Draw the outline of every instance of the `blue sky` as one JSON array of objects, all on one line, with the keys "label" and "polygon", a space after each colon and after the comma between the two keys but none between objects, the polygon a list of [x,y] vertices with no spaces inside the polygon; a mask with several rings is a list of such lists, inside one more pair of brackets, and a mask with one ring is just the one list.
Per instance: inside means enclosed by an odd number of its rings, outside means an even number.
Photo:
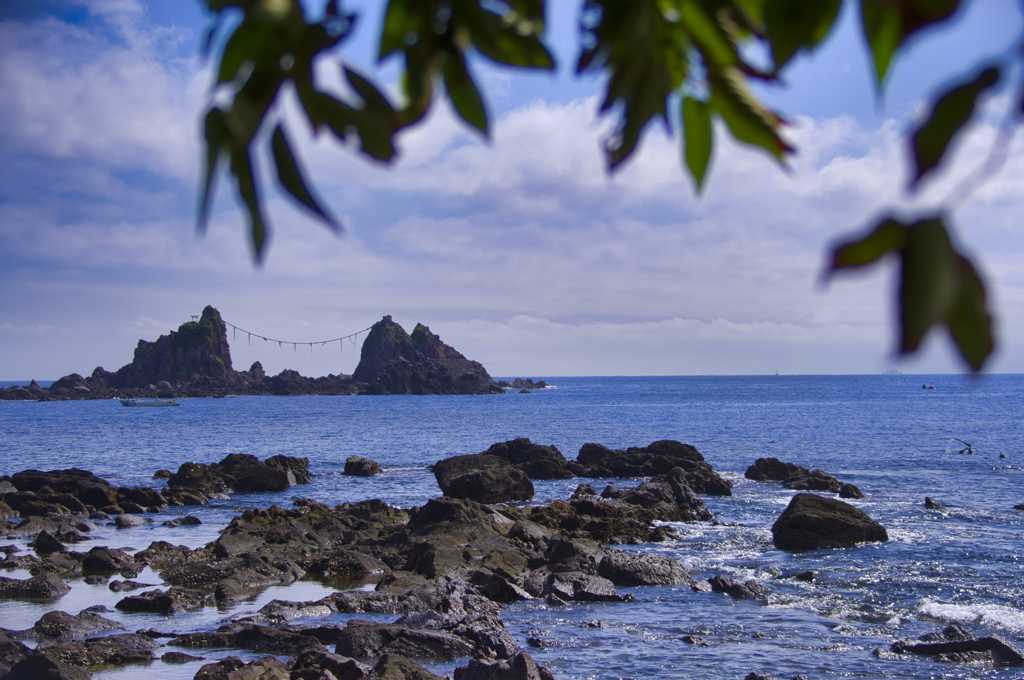
[{"label": "blue sky", "polygon": [[[933,334],[919,358],[894,360],[893,263],[819,286],[826,249],[835,238],[867,226],[884,211],[939,206],[967,171],[984,161],[1012,94],[994,95],[975,134],[961,141],[953,176],[937,178],[918,198],[906,195],[905,136],[925,96],[978,60],[1010,50],[1024,27],[1018,3],[1008,0],[973,2],[954,28],[924,36],[900,57],[881,101],[875,95],[853,3],[846,2],[841,24],[822,50],[795,63],[784,87],[760,92],[792,122],[786,134],[800,150],[786,173],[762,154],[729,143],[720,130],[707,191],[698,199],[679,163],[679,139],[652,129],[636,159],[611,177],[603,169],[599,144],[608,123],[596,117],[601,81],[574,78],[577,2],[551,2],[550,41],[560,66],[556,75],[511,73],[480,62],[474,69],[487,94],[494,128],[489,143],[456,122],[443,100],[426,123],[399,138],[400,158],[391,166],[372,164],[306,129],[288,103],[281,110],[321,195],[347,226],[338,238],[270,189],[267,196],[274,232],[266,265],[252,266],[242,218],[225,180],[217,196],[208,235],[198,239],[193,226],[199,168],[199,120],[212,79],[197,51],[207,20],[197,3],[160,0],[3,0],[0,5],[0,344],[0,380],[46,379],[128,364],[138,338],[153,340],[212,303],[230,323],[270,337],[306,343],[348,335],[389,314],[408,329],[420,321],[496,376],[809,373],[944,372],[962,369],[944,334]],[[961,247],[982,259],[998,323],[999,350],[991,371],[1024,373],[1024,248],[1018,223],[1024,207],[1024,156],[1015,137],[1002,170],[954,211]],[[292,367],[309,376],[354,371],[358,347],[284,348],[239,336],[231,345],[236,369],[260,360],[269,373]],[[361,15],[356,37],[344,47],[343,57],[388,83],[396,69],[374,60],[383,2],[346,2]],[[339,82],[336,54],[320,66],[322,82]]]}]

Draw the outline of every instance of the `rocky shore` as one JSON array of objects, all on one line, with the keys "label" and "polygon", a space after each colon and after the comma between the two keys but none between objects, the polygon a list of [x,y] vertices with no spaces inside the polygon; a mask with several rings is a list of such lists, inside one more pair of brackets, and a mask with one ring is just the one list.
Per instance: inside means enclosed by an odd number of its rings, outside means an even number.
[{"label": "rocky shore", "polygon": [[[359,363],[353,375],[331,375],[314,378],[302,376],[294,370],[284,370],[273,376],[266,375],[259,361],[243,372],[232,367],[226,325],[215,308],[207,305],[198,321],[191,321],[152,342],[140,340],[135,350],[133,361],[113,372],[97,367],[87,377],[74,373],[63,377],[43,389],[34,381],[25,387],[0,388],[0,400],[22,400],[41,401],[138,397],[222,397],[230,395],[344,395],[417,394],[421,395],[498,394],[503,392],[479,362],[469,360],[420,323],[410,335],[388,315],[371,327],[363,343]],[[515,384],[527,384],[518,378]]]},{"label": "rocky shore", "polygon": [[[154,613],[167,617],[167,627],[130,630],[100,606],[77,612],[49,611],[27,630],[0,629],[0,680],[28,678],[88,678],[91,671],[129,664],[205,662],[194,678],[425,680],[437,677],[420,663],[454,661],[456,680],[530,680],[554,677],[521,649],[500,618],[502,606],[527,599],[557,608],[569,602],[630,602],[634,595],[619,588],[674,585],[755,602],[768,602],[770,587],[756,580],[739,581],[720,574],[698,581],[675,559],[613,547],[663,541],[673,536],[672,522],[714,522],[701,496],[730,496],[731,488],[694,447],[672,440],[621,450],[586,443],[571,462],[556,448],[523,438],[497,443],[481,453],[439,460],[432,468],[443,494],[419,507],[397,508],[376,499],[330,506],[299,497],[290,508],[275,505],[241,512],[208,544],[194,549],[159,541],[139,550],[98,545],[79,553],[74,544],[118,532],[121,541],[171,506],[200,506],[227,495],[289,489],[309,483],[313,475],[305,458],[233,454],[214,464],[185,463],[176,471],[156,470],[154,487],[119,488],[85,470],[22,471],[0,479],[0,534],[29,544],[31,553],[6,544],[0,568],[28,570],[28,579],[0,578],[0,598],[58,602],[79,582],[105,585],[120,596],[115,606],[122,614]],[[821,550],[889,539],[884,527],[837,497],[841,487],[825,496],[798,492],[771,528],[776,547],[788,551]],[[273,601],[246,616],[232,617],[211,630],[174,632],[174,617],[185,612],[240,603],[266,588],[310,578],[374,583],[372,589],[339,590],[313,601]],[[1020,652],[996,637],[974,638],[963,629],[948,629],[918,641],[898,641],[876,655],[924,654],[951,663],[998,665],[1022,663]],[[571,498],[534,503],[532,480],[582,478]],[[352,475],[378,475],[372,460],[352,459]],[[204,649],[236,650],[248,656],[204,660]],[[336,613],[377,615],[377,621],[331,622]],[[584,480],[618,476],[623,486],[609,485],[599,492]],[[751,469],[781,468],[788,464],[762,458]],[[148,567],[160,583],[141,583],[138,576]],[[196,525],[202,520],[189,514],[167,522]],[[813,582],[817,574],[801,573],[783,576]]]}]

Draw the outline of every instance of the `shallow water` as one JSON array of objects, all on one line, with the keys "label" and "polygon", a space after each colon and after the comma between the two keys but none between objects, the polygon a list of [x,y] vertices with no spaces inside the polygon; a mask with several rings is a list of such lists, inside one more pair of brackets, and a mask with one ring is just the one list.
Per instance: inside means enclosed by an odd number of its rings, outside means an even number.
[{"label": "shallow water", "polygon": [[[175,508],[136,530],[101,526],[80,550],[96,545],[142,549],[157,539],[196,548],[210,540],[241,510],[307,497],[331,504],[377,497],[397,506],[419,505],[440,492],[426,466],[448,456],[482,451],[493,443],[524,435],[541,444],[555,444],[571,460],[586,441],[621,448],[669,438],[691,443],[734,485],[734,497],[704,499],[718,521],[739,525],[677,524],[678,540],[626,549],[672,555],[701,579],[718,573],[760,580],[773,590],[767,605],[676,587],[630,589],[637,601],[620,604],[571,603],[558,609],[527,601],[505,608],[502,618],[523,647],[561,678],[741,678],[753,670],[782,678],[800,674],[813,678],[1019,678],[1020,669],[985,670],[872,654],[897,639],[929,632],[957,620],[979,635],[995,634],[1024,647],[1024,513],[1011,508],[1024,500],[1022,414],[1024,377],[994,376],[978,379],[956,376],[767,376],[763,377],[544,378],[558,387],[525,395],[465,397],[248,397],[186,400],[175,409],[125,409],[114,401],[29,403],[0,402],[0,474],[27,469],[86,468],[120,486],[161,485],[151,474],[190,461],[214,463],[230,453],[308,456],[315,480],[282,493],[238,495],[202,508]],[[863,489],[868,498],[853,502],[889,529],[889,543],[793,555],[773,549],[770,527],[794,492],[744,479],[743,472],[756,458],[770,456],[824,470]],[[223,611],[212,608],[167,619],[113,610],[122,595],[72,580],[72,592],[53,603],[1,602],[0,613],[4,628],[28,628],[49,608],[74,612],[103,603],[128,631],[151,628],[176,632],[211,629],[230,616],[243,616],[275,598],[299,601],[320,598],[333,587],[311,581],[267,590],[251,601]],[[360,454],[384,465],[386,474],[368,480],[341,475],[346,457]],[[584,480],[600,490],[604,479],[537,482],[537,502],[567,496]],[[201,663],[158,666],[166,679],[192,678]],[[181,513],[201,517],[201,526],[168,528],[159,523]],[[99,679],[137,677],[149,671],[133,667],[96,673]],[[812,585],[776,577],[810,569],[822,574]],[[236,650],[201,650],[207,661],[230,654],[253,658]],[[925,494],[945,504],[945,512],[924,509]],[[159,584],[158,575],[145,571],[136,581]],[[703,637],[708,646],[686,644],[685,635]],[[973,455],[961,454],[957,438],[971,443]],[[430,669],[449,674],[456,664],[436,664]]]}]

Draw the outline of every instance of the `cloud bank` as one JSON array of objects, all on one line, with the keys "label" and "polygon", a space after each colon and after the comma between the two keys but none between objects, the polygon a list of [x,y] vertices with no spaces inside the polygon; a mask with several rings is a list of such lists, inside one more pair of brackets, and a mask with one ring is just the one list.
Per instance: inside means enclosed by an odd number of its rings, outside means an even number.
[{"label": "cloud bank", "polygon": [[[182,44],[197,39],[188,29],[155,25],[135,2],[90,3],[88,21],[76,25],[57,18],[0,22],[0,117],[12,122],[1,131],[0,282],[7,294],[0,301],[0,379],[46,378],[128,363],[137,338],[152,339],[213,303],[230,322],[268,336],[305,343],[347,335],[391,313],[402,325],[427,324],[447,342],[500,376],[877,372],[892,365],[892,262],[862,277],[839,277],[826,288],[819,285],[827,247],[836,238],[869,225],[886,210],[938,206],[989,153],[998,120],[987,120],[959,146],[958,176],[940,178],[919,198],[905,196],[904,120],[866,128],[851,118],[795,118],[789,135],[801,152],[786,169],[716,130],[716,153],[706,194],[698,199],[680,165],[679,141],[654,128],[629,166],[609,177],[599,152],[603,129],[595,99],[511,102],[497,118],[489,143],[460,126],[443,102],[423,125],[402,135],[399,162],[387,167],[362,160],[323,136],[314,138],[288,105],[281,110],[322,197],[345,222],[346,234],[338,239],[278,194],[267,193],[274,235],[267,265],[255,271],[246,248],[242,216],[222,179],[208,235],[197,240],[193,223],[199,152],[198,118],[209,76],[201,61],[180,57]],[[1000,321],[1001,353],[996,370],[1024,371],[1024,354],[1016,344],[1024,314],[1021,237],[1015,223],[1024,193],[1024,155],[1010,145],[1003,169],[954,213],[964,248],[982,257]],[[238,369],[260,360],[269,373],[293,367],[304,374],[351,373],[359,358],[352,345],[303,352],[237,337],[231,347]],[[943,338],[934,338],[922,356],[901,366],[906,372],[960,370]]]}]

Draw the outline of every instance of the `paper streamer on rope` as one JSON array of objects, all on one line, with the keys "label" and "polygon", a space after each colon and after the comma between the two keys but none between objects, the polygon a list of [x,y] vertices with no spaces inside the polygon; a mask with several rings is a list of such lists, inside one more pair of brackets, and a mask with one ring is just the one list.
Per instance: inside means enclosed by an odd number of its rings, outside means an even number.
[{"label": "paper streamer on rope", "polygon": [[248,331],[228,322],[224,321],[225,325],[231,327],[233,332],[233,340],[237,338],[237,332],[244,332],[247,336],[248,344],[251,345],[252,336],[267,342],[277,342],[280,349],[285,344],[293,344],[293,351],[297,352],[297,346],[309,346],[312,354],[314,345],[325,346],[334,342],[338,342],[340,351],[343,351],[344,341],[348,340],[352,343],[353,347],[357,347],[357,340],[358,336],[368,332],[372,328],[367,328],[345,336],[322,341],[300,342],[289,341],[272,338]]}]

